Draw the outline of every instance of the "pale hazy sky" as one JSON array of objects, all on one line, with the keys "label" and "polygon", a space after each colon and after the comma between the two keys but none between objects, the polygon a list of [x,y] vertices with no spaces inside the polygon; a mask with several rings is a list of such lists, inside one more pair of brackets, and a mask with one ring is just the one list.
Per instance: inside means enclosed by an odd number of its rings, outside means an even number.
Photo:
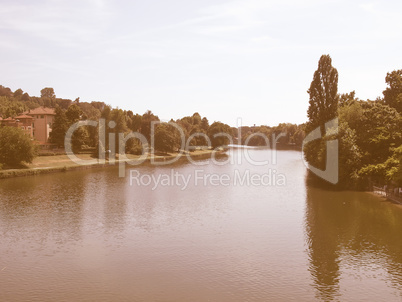
[{"label": "pale hazy sky", "polygon": [[321,54],[330,54],[339,74],[339,93],[355,90],[360,99],[374,99],[383,94],[386,72],[402,68],[402,1],[297,1],[241,0],[237,1],[209,0],[196,1],[186,0],[169,0],[118,1],[96,0],[66,1],[62,0],[36,1],[0,0],[0,84],[15,90],[20,87],[31,95],[39,96],[42,87],[53,87],[58,97],[74,99],[79,96],[82,101],[100,101],[142,114],[149,108],[163,119],[177,118],[198,112],[212,122],[218,120],[235,126],[237,117],[242,117],[244,125],[258,124],[275,125],[281,122],[301,123],[307,121],[306,112],[308,105],[308,89]]}]

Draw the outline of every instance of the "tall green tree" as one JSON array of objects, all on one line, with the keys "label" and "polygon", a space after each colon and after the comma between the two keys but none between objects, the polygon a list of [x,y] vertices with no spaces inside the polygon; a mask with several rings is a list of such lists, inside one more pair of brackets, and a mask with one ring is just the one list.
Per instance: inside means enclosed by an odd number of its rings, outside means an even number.
[{"label": "tall green tree", "polygon": [[321,127],[322,133],[325,133],[325,123],[335,118],[337,114],[338,102],[339,97],[338,94],[338,74],[337,69],[332,66],[332,58],[328,55],[322,55],[318,63],[318,68],[315,72],[310,87],[308,91],[309,95],[309,101],[308,116],[309,120],[307,126],[307,133],[319,126]]},{"label": "tall green tree", "polygon": [[69,126],[69,123],[64,110],[59,107],[56,107],[54,120],[52,126],[52,130],[49,136],[49,139],[51,143],[56,144],[59,148],[63,148],[64,146],[64,140],[66,132]]},{"label": "tall green tree", "polygon": [[304,156],[307,162],[320,170],[324,170],[326,167],[326,160],[325,143],[323,142],[326,132],[324,124],[336,118],[338,111],[338,103],[339,99],[338,92],[338,71],[332,65],[332,61],[330,55],[322,55],[318,63],[318,67],[314,74],[309,90],[307,91],[310,97],[309,102],[309,106],[307,113],[309,119],[306,125],[306,135],[318,127],[320,127],[321,131],[322,139],[317,139],[310,142],[304,146]]},{"label": "tall green tree", "polygon": [[[306,125],[306,135],[318,127],[320,127],[322,137],[325,138],[325,124],[333,119],[337,116],[338,104],[339,99],[338,92],[338,72],[332,65],[332,61],[329,55],[322,55],[319,60],[318,64],[318,68],[314,73],[312,82],[308,91],[309,95],[309,101],[308,116],[309,120]],[[323,147],[322,140],[317,140],[318,139],[310,142],[304,146],[304,155],[307,162],[312,165],[321,170],[325,169],[326,158],[318,155],[322,153],[325,154],[322,149]]]}]

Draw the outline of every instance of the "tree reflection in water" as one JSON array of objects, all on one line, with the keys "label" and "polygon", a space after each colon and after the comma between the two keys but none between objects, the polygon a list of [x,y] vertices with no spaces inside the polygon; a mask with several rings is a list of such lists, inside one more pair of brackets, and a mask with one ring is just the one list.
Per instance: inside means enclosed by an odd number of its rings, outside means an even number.
[{"label": "tree reflection in water", "polygon": [[[352,277],[356,282],[363,279],[383,277],[381,272],[385,272],[386,277],[392,286],[398,290],[402,290],[402,209],[396,209],[397,206],[386,202],[381,202],[378,198],[367,193],[353,192],[333,192],[307,186],[305,221],[306,239],[310,264],[309,268],[317,298],[325,301],[337,300],[339,296],[344,296],[340,280],[347,280]],[[378,259],[386,259],[379,263]],[[368,270],[371,274],[364,274]]]}]

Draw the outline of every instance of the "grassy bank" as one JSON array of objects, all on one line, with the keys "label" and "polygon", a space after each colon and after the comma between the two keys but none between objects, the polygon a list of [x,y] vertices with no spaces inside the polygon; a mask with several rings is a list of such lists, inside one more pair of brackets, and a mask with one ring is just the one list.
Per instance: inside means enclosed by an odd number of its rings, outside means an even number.
[{"label": "grassy bank", "polygon": [[[97,159],[92,158],[89,154],[78,154],[76,162],[73,161],[66,155],[40,156],[34,159],[32,163],[26,165],[26,168],[16,169],[8,169],[0,170],[0,179],[15,177],[19,177],[37,175],[48,173],[64,172],[74,170],[83,170],[87,169],[112,167],[119,164],[121,162],[134,162],[142,160],[139,155],[127,155],[127,160],[116,159],[114,166],[107,161],[103,164]],[[177,153],[170,153],[172,154],[160,155],[156,155],[152,157],[148,155],[144,163],[149,163],[153,160],[159,162],[169,161],[179,155],[180,156],[179,161],[188,160],[184,154],[180,155]],[[207,150],[197,150],[188,154],[193,158],[191,159],[206,159],[211,157],[213,153],[221,154],[221,151]]]}]

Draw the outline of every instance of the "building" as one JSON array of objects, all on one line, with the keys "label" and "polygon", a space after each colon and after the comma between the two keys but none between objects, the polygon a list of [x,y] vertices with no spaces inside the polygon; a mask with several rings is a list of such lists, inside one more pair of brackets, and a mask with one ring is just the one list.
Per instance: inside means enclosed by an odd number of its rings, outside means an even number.
[{"label": "building", "polygon": [[27,134],[31,137],[35,137],[33,135],[33,117],[26,115],[20,115],[14,118],[17,125],[16,126],[22,129]]},{"label": "building", "polygon": [[14,127],[22,129],[26,134],[33,138],[33,127],[32,122],[33,118],[30,116],[25,115],[21,115],[14,118],[9,117],[9,118],[4,119],[0,118],[0,124],[4,126]]},{"label": "building", "polygon": [[31,116],[33,119],[32,123],[33,129],[33,137],[42,145],[49,145],[49,135],[52,130],[52,126],[54,119],[55,114],[55,110],[51,108],[41,107],[37,107],[39,108],[32,109],[24,113],[24,115]]},{"label": "building", "polygon": [[55,113],[54,109],[50,108],[43,107],[39,107],[28,111],[14,118],[8,117],[10,118],[2,119],[0,116],[0,124],[4,126],[16,127],[21,129],[28,135],[32,138],[36,140],[40,145],[46,146],[50,145],[49,140],[49,135],[52,130],[52,126],[54,119]]}]

